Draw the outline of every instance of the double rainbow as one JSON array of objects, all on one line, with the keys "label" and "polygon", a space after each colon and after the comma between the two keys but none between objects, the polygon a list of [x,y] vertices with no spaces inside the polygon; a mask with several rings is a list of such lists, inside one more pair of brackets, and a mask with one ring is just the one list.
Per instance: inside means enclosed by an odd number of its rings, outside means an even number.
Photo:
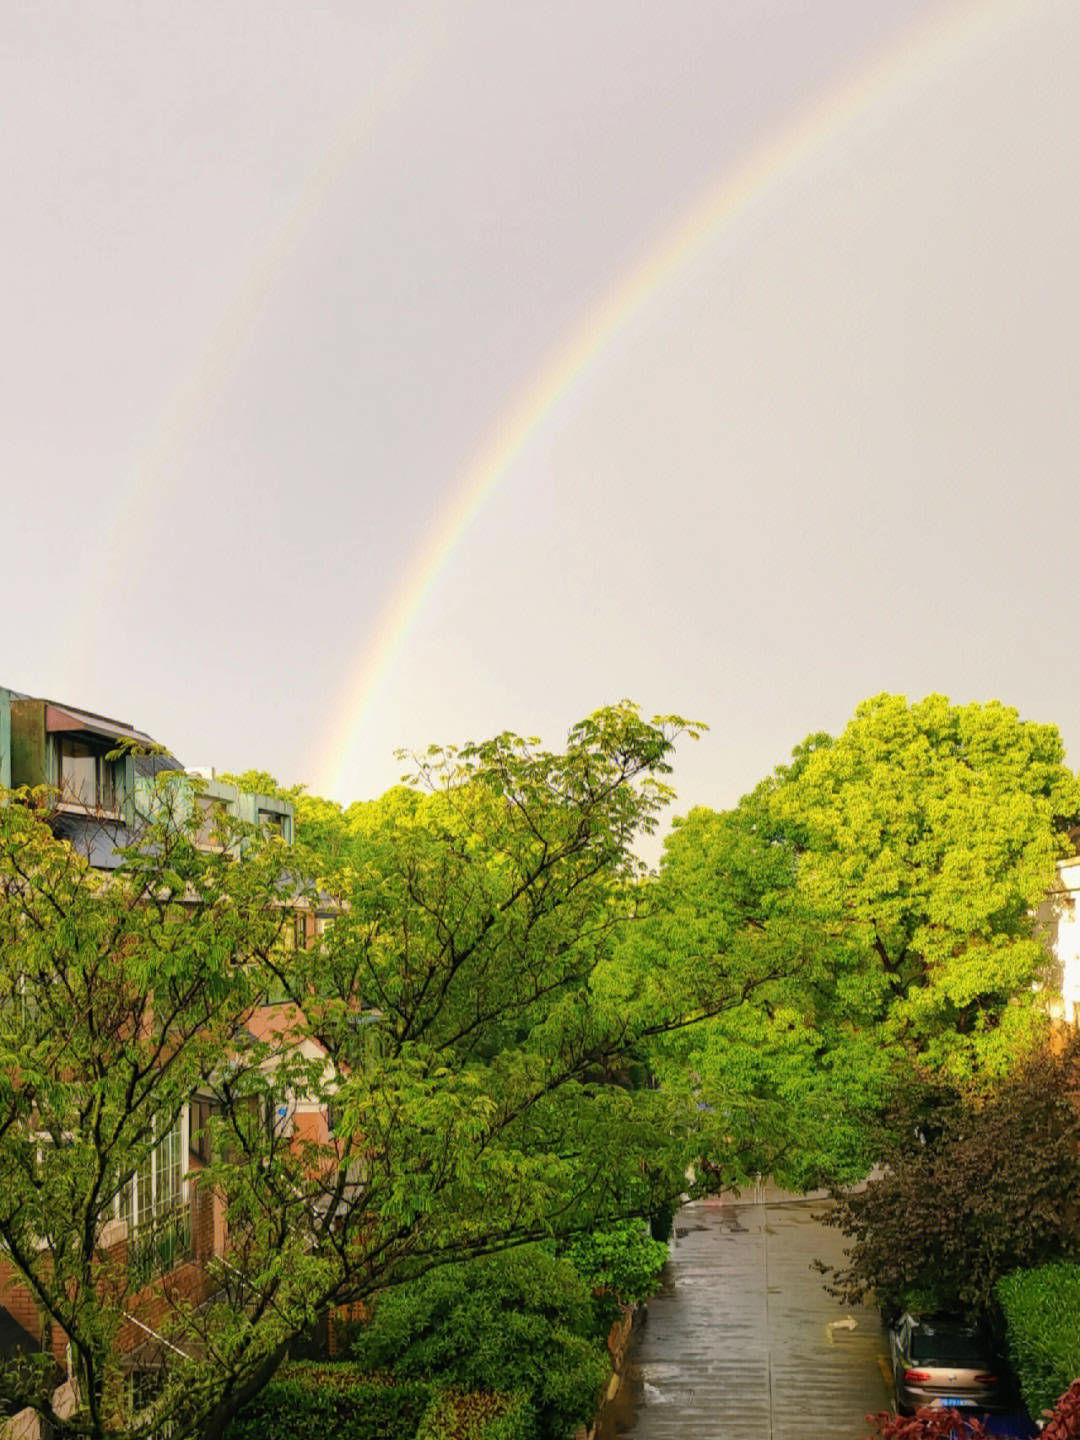
[{"label": "double rainbow", "polygon": [[369,715],[420,611],[471,521],[532,440],[575,387],[596,368],[623,330],[707,249],[730,241],[744,224],[769,204],[786,201],[847,143],[856,144],[927,87],[944,82],[956,66],[986,50],[994,49],[1060,5],[1060,1],[982,0],[949,12],[822,100],[759,149],[704,197],[588,318],[527,389],[505,421],[453,487],[449,501],[363,645],[335,719],[307,766],[317,792],[336,797],[346,788],[350,754],[361,742]]}]

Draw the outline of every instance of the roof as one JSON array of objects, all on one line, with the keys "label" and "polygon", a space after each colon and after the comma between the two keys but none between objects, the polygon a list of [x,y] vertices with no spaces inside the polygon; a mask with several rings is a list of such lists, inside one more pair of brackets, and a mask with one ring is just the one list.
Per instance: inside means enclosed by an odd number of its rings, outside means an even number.
[{"label": "roof", "polygon": [[[52,700],[8,690],[7,693],[12,701],[35,701],[45,707],[45,728],[50,733],[87,733],[115,740],[126,740],[147,751],[157,751],[160,747],[151,735],[137,729],[127,722]],[[165,770],[183,771],[185,767],[182,762],[169,752],[159,754],[149,753],[135,756],[136,773],[141,776],[153,777]]]},{"label": "roof", "polygon": [[62,732],[76,732],[91,733],[119,739],[127,739],[146,746],[153,746],[157,744],[149,734],[139,731],[127,723],[45,699],[42,703],[46,706],[46,730],[51,733]]},{"label": "roof", "polygon": [[158,754],[135,755],[134,759],[136,775],[141,778],[154,778],[163,772],[184,771],[185,767],[182,762],[169,752]]}]

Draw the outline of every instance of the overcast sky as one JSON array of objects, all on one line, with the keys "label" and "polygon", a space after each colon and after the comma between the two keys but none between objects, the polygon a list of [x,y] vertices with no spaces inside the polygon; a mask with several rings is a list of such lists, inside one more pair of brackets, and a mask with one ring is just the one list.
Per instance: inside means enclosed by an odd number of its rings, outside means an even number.
[{"label": "overcast sky", "polygon": [[[949,0],[596,0],[412,4],[405,0],[5,2],[0,17],[0,436],[5,544],[0,562],[0,684],[91,708],[151,731],[190,765],[255,766],[345,801],[377,795],[401,774],[392,750],[516,730],[557,744],[575,718],[623,696],[712,726],[676,763],[679,804],[731,805],[811,730],[840,730],[858,701],[880,690],[1004,701],[1061,728],[1073,765],[1080,765],[1080,696],[1074,652],[1080,384],[1080,6],[1041,0],[956,5]],[[613,321],[500,469],[460,534],[445,519],[491,448],[598,313]],[[737,176],[770,177],[656,274],[662,248]],[[422,555],[443,555],[416,589]]]}]

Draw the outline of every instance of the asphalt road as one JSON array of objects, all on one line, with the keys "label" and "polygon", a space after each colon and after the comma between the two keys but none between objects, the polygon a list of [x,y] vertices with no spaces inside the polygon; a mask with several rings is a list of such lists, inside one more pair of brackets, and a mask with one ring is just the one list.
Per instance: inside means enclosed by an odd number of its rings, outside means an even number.
[{"label": "asphalt road", "polygon": [[771,1198],[760,1204],[697,1202],[680,1210],[664,1288],[649,1304],[620,1392],[605,1414],[599,1440],[861,1440],[873,1431],[864,1416],[888,1407],[887,1342],[876,1309],[842,1307],[824,1292],[822,1277],[810,1267],[814,1258],[835,1262],[841,1258],[843,1237],[817,1222],[822,1203]]}]

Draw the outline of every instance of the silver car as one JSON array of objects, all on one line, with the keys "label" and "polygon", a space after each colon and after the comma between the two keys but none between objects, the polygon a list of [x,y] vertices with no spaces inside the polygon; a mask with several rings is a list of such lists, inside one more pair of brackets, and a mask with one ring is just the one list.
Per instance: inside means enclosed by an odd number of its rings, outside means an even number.
[{"label": "silver car", "polygon": [[902,1416],[924,1407],[986,1411],[1008,1408],[1007,1387],[984,1332],[959,1318],[905,1313],[889,1332],[895,1409]]}]

